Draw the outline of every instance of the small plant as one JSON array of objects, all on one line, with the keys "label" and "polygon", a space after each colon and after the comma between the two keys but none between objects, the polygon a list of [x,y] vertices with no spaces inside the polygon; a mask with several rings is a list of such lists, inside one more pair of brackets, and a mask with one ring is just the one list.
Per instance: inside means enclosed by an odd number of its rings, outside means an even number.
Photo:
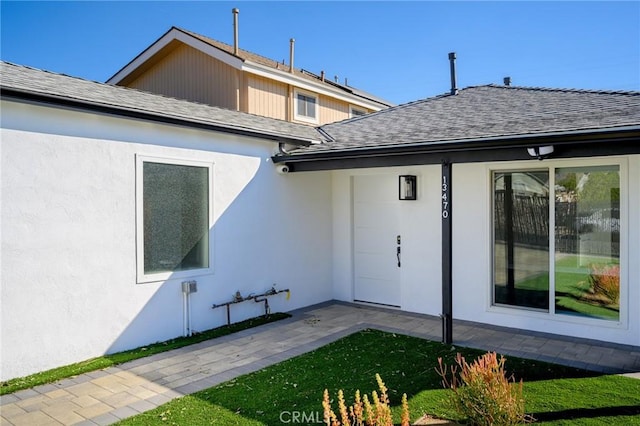
[{"label": "small plant", "polygon": [[591,287],[591,291],[595,294],[600,295],[605,297],[615,304],[619,303],[620,291],[620,265],[605,265],[601,266],[597,265],[591,265],[591,273],[589,277],[589,282]]},{"label": "small plant", "polygon": [[488,352],[470,364],[465,359],[459,352],[456,357],[456,365],[452,365],[450,369],[442,363],[442,358],[438,358],[439,367],[435,370],[442,378],[442,383],[445,388],[451,389],[450,402],[455,410],[472,424],[485,426],[496,425],[512,425],[523,424],[527,419],[524,412],[524,400],[522,396],[522,379],[517,385],[514,378],[506,376],[504,366],[506,359],[501,356],[499,360],[495,352]]},{"label": "small plant", "polygon": [[[345,405],[343,390],[338,390],[338,408],[340,419],[336,416],[331,407],[331,403],[328,390],[325,389],[323,395],[324,423],[328,426],[393,426],[392,416],[386,387],[379,374],[376,374],[376,380],[379,387],[380,395],[375,390],[371,392],[373,405],[366,394],[361,398],[359,389],[356,391],[354,404],[348,407]],[[403,394],[402,401],[402,409],[401,426],[410,426],[408,404],[406,394]]]}]

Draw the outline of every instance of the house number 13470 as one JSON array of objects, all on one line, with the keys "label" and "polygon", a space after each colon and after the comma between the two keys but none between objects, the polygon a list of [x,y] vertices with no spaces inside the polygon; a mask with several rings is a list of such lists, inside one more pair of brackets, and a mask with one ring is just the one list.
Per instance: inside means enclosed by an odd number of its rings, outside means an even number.
[{"label": "house number 13470", "polygon": [[446,176],[442,176],[442,218],[446,220],[449,216],[449,187]]}]

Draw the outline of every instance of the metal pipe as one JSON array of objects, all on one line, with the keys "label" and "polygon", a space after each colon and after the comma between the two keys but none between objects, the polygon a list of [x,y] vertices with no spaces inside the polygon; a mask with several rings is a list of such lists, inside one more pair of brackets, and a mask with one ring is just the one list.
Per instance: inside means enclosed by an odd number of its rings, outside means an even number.
[{"label": "metal pipe", "polygon": [[456,53],[451,51],[448,55],[448,56],[450,63],[451,85],[450,95],[456,95],[458,94],[456,74],[456,62],[455,64],[456,57]]},{"label": "metal pipe", "polygon": [[290,40],[290,73],[294,73],[294,50],[295,40],[296,39],[292,38]]},{"label": "metal pipe", "polygon": [[246,297],[232,300],[232,301],[219,304],[213,304],[211,309],[215,309],[224,306],[226,307],[227,321],[227,325],[231,325],[230,314],[230,306],[233,304],[239,303],[253,299],[256,302],[264,302],[265,306],[265,316],[270,314],[270,307],[268,301],[268,296],[276,295],[282,293],[287,293],[287,301],[289,298],[290,289],[276,290],[272,286],[272,288],[264,293],[256,295],[252,294]]},{"label": "metal pipe", "polygon": [[233,24],[234,28],[234,55],[238,55],[239,51],[239,45],[238,24],[238,19],[239,9],[237,8],[233,8],[232,11],[234,18]]}]

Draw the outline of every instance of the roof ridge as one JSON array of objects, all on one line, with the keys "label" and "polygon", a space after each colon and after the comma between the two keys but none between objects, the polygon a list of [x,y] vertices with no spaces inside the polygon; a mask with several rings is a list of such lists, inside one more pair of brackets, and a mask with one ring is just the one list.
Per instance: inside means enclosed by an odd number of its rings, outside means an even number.
[{"label": "roof ridge", "polygon": [[[60,72],[52,71],[37,67],[27,65],[19,64],[13,62],[2,60],[0,58],[0,64],[4,64],[18,68],[21,68],[40,72],[53,75],[61,76],[91,83],[116,87],[125,87],[123,86],[115,86],[107,83],[76,76]],[[0,85],[2,85],[2,80],[0,77]]]},{"label": "roof ridge", "polygon": [[609,94],[636,95],[640,95],[640,91],[629,90],[601,89],[590,89],[568,88],[559,88],[535,86],[508,86],[492,83],[490,84],[467,87],[471,88],[487,87],[511,90],[519,90],[542,91],[549,92],[572,93]]},{"label": "roof ridge", "polygon": [[[234,46],[230,44],[206,35],[179,27],[173,27],[173,28],[191,35],[201,39],[205,39],[204,42],[210,41],[221,44],[228,47],[232,52],[226,52],[234,56],[233,52]],[[285,66],[288,70],[289,66],[278,61],[260,54],[243,48],[238,45],[238,50],[274,63],[280,65]],[[302,73],[302,69],[295,68],[295,65],[293,69]],[[212,45],[214,47],[218,46]],[[242,58],[240,59],[247,60]]]},{"label": "roof ridge", "polygon": [[476,89],[488,88],[493,89],[518,90],[522,90],[539,92],[562,93],[604,94],[613,95],[630,95],[635,96],[640,95],[640,91],[603,90],[585,89],[548,88],[542,87],[512,86],[507,86],[491,83],[487,84],[469,86],[458,89],[458,94],[445,93],[400,104],[361,116],[349,118],[339,121],[325,124],[318,127],[320,129],[327,127],[331,127],[335,124],[350,122],[356,122],[362,120],[366,120],[374,116],[379,116],[383,114],[394,114],[396,111],[414,106],[418,104],[456,97],[465,92]]}]

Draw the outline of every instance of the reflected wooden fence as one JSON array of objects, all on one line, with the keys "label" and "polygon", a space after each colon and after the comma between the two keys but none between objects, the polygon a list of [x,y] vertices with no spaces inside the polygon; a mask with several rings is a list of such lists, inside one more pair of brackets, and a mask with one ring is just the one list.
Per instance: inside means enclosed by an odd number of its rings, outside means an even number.
[{"label": "reflected wooden fence", "polygon": [[[588,255],[603,255],[619,257],[619,250],[620,223],[619,216],[619,202],[591,204],[587,207],[583,204],[579,206],[576,201],[569,202],[556,202],[555,241],[555,252]],[[549,249],[549,201],[547,196],[513,196],[512,213],[513,244],[544,249]],[[499,243],[507,240],[504,191],[495,191],[494,208],[495,238]]]}]

